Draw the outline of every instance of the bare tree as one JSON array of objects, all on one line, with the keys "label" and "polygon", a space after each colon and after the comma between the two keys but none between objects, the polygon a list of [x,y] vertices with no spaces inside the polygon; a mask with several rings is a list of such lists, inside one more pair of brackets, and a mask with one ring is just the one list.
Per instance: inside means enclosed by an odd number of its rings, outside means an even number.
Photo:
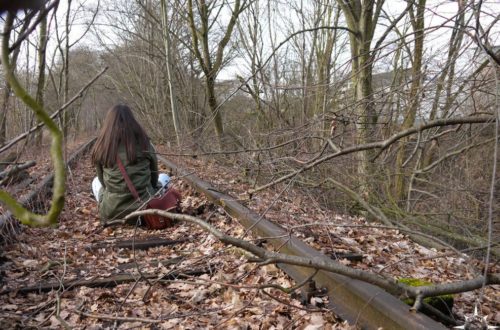
[{"label": "bare tree", "polygon": [[[351,54],[352,86],[354,95],[353,100],[356,105],[356,115],[357,139],[356,143],[361,144],[369,143],[375,140],[376,134],[377,114],[374,105],[373,98],[372,75],[374,60],[374,56],[371,45],[377,23],[384,1],[338,0],[338,3],[344,14],[347,25],[353,32],[349,34]],[[374,193],[374,183],[370,182],[373,178],[375,174],[375,170],[373,162],[374,152],[367,150],[359,154],[359,159],[358,174],[361,179],[360,188],[361,194],[371,200]]]},{"label": "bare tree", "polygon": [[207,2],[204,0],[195,0],[193,6],[193,0],[188,0],[187,8],[188,12],[187,15],[191,32],[192,49],[198,62],[204,73],[205,77],[206,90],[209,106],[212,112],[214,126],[219,142],[219,146],[223,148],[224,128],[221,111],[217,99],[215,92],[216,79],[226,59],[225,55],[226,47],[230,41],[236,23],[241,12],[245,9],[246,1],[235,0],[233,6],[227,9],[231,11],[231,17],[224,30],[222,38],[217,42],[215,49],[211,49],[214,42],[212,38],[214,24],[224,7],[219,1]]}]

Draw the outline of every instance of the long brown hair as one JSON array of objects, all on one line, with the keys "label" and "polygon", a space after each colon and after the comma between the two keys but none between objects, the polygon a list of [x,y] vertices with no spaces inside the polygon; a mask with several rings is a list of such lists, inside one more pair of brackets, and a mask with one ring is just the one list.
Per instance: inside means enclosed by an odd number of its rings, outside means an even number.
[{"label": "long brown hair", "polygon": [[101,164],[105,167],[112,168],[116,163],[116,159],[119,145],[124,144],[127,155],[127,159],[129,163],[135,163],[137,157],[138,147],[144,150],[148,149],[149,138],[143,129],[134,117],[132,111],[127,105],[120,104],[114,106],[108,111],[92,151],[92,161],[97,164]]}]

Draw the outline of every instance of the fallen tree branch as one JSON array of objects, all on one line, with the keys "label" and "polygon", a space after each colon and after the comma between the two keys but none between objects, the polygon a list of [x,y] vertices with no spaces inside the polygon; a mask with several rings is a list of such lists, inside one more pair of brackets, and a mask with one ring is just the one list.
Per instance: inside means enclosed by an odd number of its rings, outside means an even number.
[{"label": "fallen tree branch", "polygon": [[198,311],[190,313],[178,314],[172,314],[168,316],[163,316],[159,319],[140,318],[132,317],[126,317],[114,316],[103,314],[99,314],[87,313],[77,309],[76,312],[81,315],[86,317],[98,319],[114,321],[133,322],[140,322],[145,323],[156,324],[164,322],[171,319],[185,318],[190,317],[197,315],[206,315],[210,314],[215,313],[221,310],[219,307],[218,309],[202,312]]},{"label": "fallen tree branch", "polygon": [[[159,266],[166,267],[172,265],[177,264],[186,259],[184,258],[186,257],[176,257],[171,259],[163,260],[154,260],[150,262],[149,262],[147,266],[156,268]],[[132,263],[127,263],[118,265],[115,267],[121,270],[131,269],[137,267],[137,264],[134,262],[130,262]]]},{"label": "fallen tree branch", "polygon": [[[125,283],[137,281],[138,277],[133,276],[129,274],[119,274],[105,278],[96,278],[88,280],[80,279],[60,282],[62,281],[40,283],[36,285],[19,288],[15,288],[7,289],[1,292],[0,295],[7,294],[14,292],[24,294],[34,292],[47,292],[58,289],[62,287],[64,290],[68,290],[83,286],[88,287],[113,287]],[[184,271],[185,272],[177,271],[173,271],[160,277],[160,279],[171,279],[182,278],[188,276],[198,276],[206,273],[210,271],[210,267],[197,269]],[[159,274],[143,274],[142,279],[159,279]]]},{"label": "fallen tree branch", "polygon": [[151,238],[153,239],[139,240],[126,240],[114,242],[100,242],[86,247],[86,250],[92,250],[96,249],[113,247],[116,248],[129,249],[144,250],[155,247],[164,246],[174,245],[184,243],[192,240],[189,238],[183,238],[176,240],[172,240],[157,238]]},{"label": "fallen tree branch", "polygon": [[351,268],[331,260],[326,260],[323,258],[307,258],[299,256],[285,254],[266,250],[251,243],[225,234],[206,222],[198,218],[189,215],[170,213],[165,211],[152,209],[148,209],[131,213],[124,219],[150,214],[163,216],[171,219],[195,224],[200,227],[206,232],[214,236],[223,243],[241,248],[255,255],[260,265],[273,264],[286,264],[322,270],[343,275],[355,279],[367,282],[376,285],[394,295],[404,298],[417,298],[422,299],[427,297],[471,291],[480,288],[484,283],[489,284],[500,284],[500,276],[497,274],[489,274],[486,278],[483,276],[479,276],[473,279],[454,282],[415,287],[409,286],[405,284],[397,282],[396,279],[386,278],[380,275],[358,269]]},{"label": "fallen tree branch", "polygon": [[11,177],[25,169],[32,167],[36,165],[36,161],[29,161],[22,164],[13,166],[9,169],[2,172],[0,172],[0,185],[4,185]]},{"label": "fallen tree branch", "polygon": [[76,310],[77,313],[85,317],[87,317],[97,319],[114,321],[131,322],[136,322],[152,324],[156,324],[164,322],[169,319],[173,318],[174,317],[170,317],[158,319],[143,318],[133,317],[126,317],[114,316],[103,314],[96,314],[88,313],[78,310]]}]

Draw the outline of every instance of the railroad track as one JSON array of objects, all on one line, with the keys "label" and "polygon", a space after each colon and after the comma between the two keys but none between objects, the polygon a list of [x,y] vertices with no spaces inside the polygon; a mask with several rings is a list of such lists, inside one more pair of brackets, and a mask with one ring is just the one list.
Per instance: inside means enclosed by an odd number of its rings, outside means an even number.
[{"label": "railroad track", "polygon": [[[330,303],[330,307],[337,315],[353,324],[356,323],[367,329],[447,329],[443,325],[420,313],[411,312],[406,304],[379,288],[365,282],[351,279],[341,275],[320,271],[313,278],[318,287],[326,288]],[[172,162],[162,157],[158,159],[164,164],[177,176],[187,182],[198,191],[206,196],[214,203],[221,206],[232,216],[236,218],[257,237],[264,237],[280,252],[313,259],[331,262],[332,260],[297,238],[289,235],[289,232],[235,201],[234,197],[227,195],[216,190],[207,182],[202,180],[193,174],[185,171]],[[277,265],[299,284],[314,274],[314,270],[308,268],[283,264]]]},{"label": "railroad track", "polygon": [[[341,275],[321,271],[312,277],[317,287],[325,288],[328,296],[328,307],[339,317],[363,328],[370,329],[446,329],[446,327],[421,313],[410,311],[409,306],[377,287],[361,281],[351,279]],[[251,229],[254,238],[265,237],[266,242],[270,243],[281,252],[293,255],[331,262],[331,259],[314,249],[279,226],[263,218],[258,214],[237,202],[235,198],[218,191],[209,183],[200,179],[195,175],[180,168],[175,164],[160,156],[159,161],[170,169],[172,173],[204,196],[214,204],[224,208],[231,217],[235,218],[247,229]],[[23,205],[29,206],[38,205],[47,197],[46,191],[50,188],[52,177],[48,176],[39,183],[36,189],[23,201]],[[311,277],[314,271],[308,268],[290,265],[278,264],[280,268],[298,284]],[[80,147],[70,158],[68,164],[74,164],[76,160],[81,159],[89,149],[92,141]],[[99,285],[110,287],[113,283],[133,281],[134,277],[120,275],[119,279],[112,279]],[[66,287],[85,285],[91,286],[91,282],[84,282],[80,279],[73,279],[66,283]],[[48,283],[45,287],[47,292],[61,285],[57,283]],[[9,213],[0,217],[0,223],[8,223]],[[95,227],[91,232],[97,235],[104,229]],[[27,287],[26,292],[37,291],[36,286]],[[162,239],[157,239],[153,246],[161,246]],[[96,236],[96,244],[102,244],[102,238]],[[207,271],[205,265],[200,269],[200,275]],[[87,215],[88,209],[83,213],[95,220],[95,215]],[[174,265],[185,259],[181,258],[175,260]],[[149,275],[143,278],[147,280],[156,277]],[[9,289],[2,294],[16,292]],[[92,251],[92,247],[87,246],[85,250]],[[134,267],[124,265],[123,269]],[[157,261],[155,268],[162,262]],[[73,211],[79,211],[78,207]],[[135,240],[135,230],[133,234]]]},{"label": "railroad track", "polygon": [[[21,197],[19,201],[24,207],[29,209],[34,212],[45,212],[47,208],[46,203],[50,196],[54,178],[54,174],[48,174],[36,183],[34,188],[27,194]],[[12,215],[10,211],[7,211],[0,216],[0,244],[4,241],[10,241],[19,229],[17,222],[12,220]],[[92,139],[82,145],[68,157],[66,164],[70,170],[76,164],[78,160],[86,155],[96,140]],[[22,187],[26,184],[21,183]],[[17,191],[21,189],[13,189]]]}]

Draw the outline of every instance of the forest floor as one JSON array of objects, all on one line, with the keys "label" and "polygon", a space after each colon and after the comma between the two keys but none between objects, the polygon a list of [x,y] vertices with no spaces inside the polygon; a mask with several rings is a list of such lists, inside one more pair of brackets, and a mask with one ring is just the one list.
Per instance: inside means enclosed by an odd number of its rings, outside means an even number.
[{"label": "forest floor", "polygon": [[[28,328],[121,329],[144,328],[171,328],[186,329],[209,328],[252,329],[355,329],[356,325],[348,325],[323,307],[327,302],[325,297],[314,297],[305,306],[297,298],[263,286],[272,283],[288,287],[295,285],[292,280],[272,264],[259,267],[247,262],[244,251],[222,245],[212,236],[189,224],[177,224],[163,231],[148,231],[130,226],[103,228],[100,224],[96,204],[90,188],[94,173],[88,156],[80,161],[68,176],[66,203],[57,228],[22,228],[15,241],[3,247],[0,257],[0,329]],[[219,190],[238,198],[248,207],[286,228],[315,248],[333,257],[346,253],[362,253],[362,261],[338,260],[344,264],[398,278],[411,277],[437,283],[469,279],[478,275],[483,266],[480,261],[461,255],[447,255],[447,251],[436,251],[416,244],[400,231],[372,228],[362,219],[339,215],[321,208],[313,197],[292,189],[282,192],[269,189],[248,200],[244,192],[250,187],[240,178],[241,172],[236,166],[224,165],[208,159],[165,156],[210,183]],[[197,215],[227,234],[238,236],[245,230],[237,221],[196,193],[179,178],[174,177],[173,185],[183,193],[182,213]],[[483,293],[471,292],[456,295],[453,316],[460,320],[473,314],[476,303],[490,324],[500,324],[499,287],[487,287]],[[157,247],[144,250],[117,248],[112,245],[115,241],[158,238],[185,241],[174,245]],[[82,279],[90,281],[127,274],[129,282],[111,283],[104,287],[68,286],[71,280]],[[50,161],[47,154],[30,153],[37,156],[38,165],[30,170],[32,176],[50,172]],[[57,282],[57,289],[48,292],[19,293],[20,288],[38,285],[43,282]],[[161,153],[166,154],[166,149],[159,147]],[[492,270],[498,273],[498,266]],[[149,279],[137,281],[140,277]]]}]

